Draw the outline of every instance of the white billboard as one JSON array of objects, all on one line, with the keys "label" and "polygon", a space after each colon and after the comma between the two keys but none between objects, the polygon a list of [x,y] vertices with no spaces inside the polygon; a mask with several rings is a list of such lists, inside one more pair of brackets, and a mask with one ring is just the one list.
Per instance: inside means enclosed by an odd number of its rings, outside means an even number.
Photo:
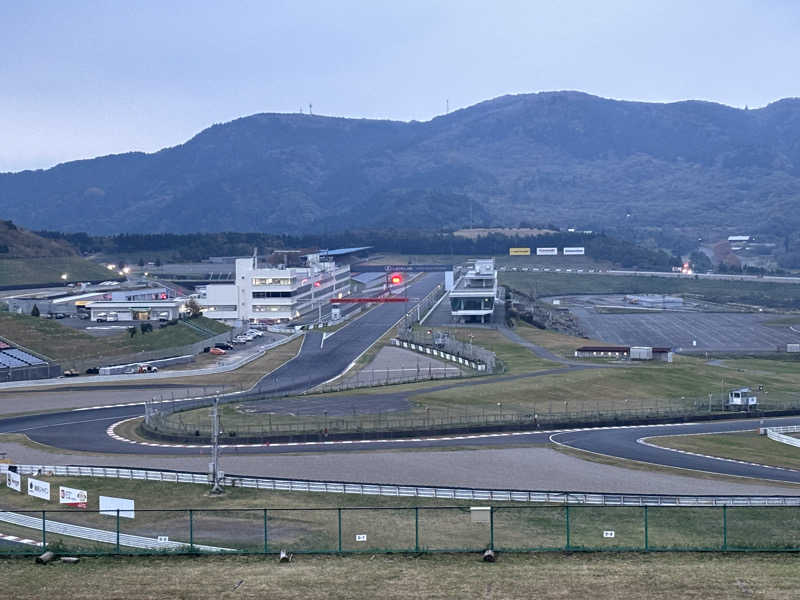
[{"label": "white billboard", "polygon": [[563,247],[563,255],[567,256],[572,255],[585,255],[585,247]]},{"label": "white billboard", "polygon": [[10,471],[6,471],[6,483],[7,487],[12,489],[18,492],[21,492],[21,476],[17,473]]},{"label": "white billboard", "polygon": [[81,508],[87,508],[88,495],[86,491],[63,486],[59,486],[59,503]]},{"label": "white billboard", "polygon": [[101,515],[116,516],[119,509],[119,517],[134,518],[134,500],[130,499],[118,498],[113,497],[99,496],[99,507]]},{"label": "white billboard", "polygon": [[28,495],[50,501],[50,484],[47,482],[34,479],[29,477],[28,480]]},{"label": "white billboard", "polygon": [[536,251],[537,256],[553,256],[558,254],[558,248],[543,247],[541,248],[537,248]]}]

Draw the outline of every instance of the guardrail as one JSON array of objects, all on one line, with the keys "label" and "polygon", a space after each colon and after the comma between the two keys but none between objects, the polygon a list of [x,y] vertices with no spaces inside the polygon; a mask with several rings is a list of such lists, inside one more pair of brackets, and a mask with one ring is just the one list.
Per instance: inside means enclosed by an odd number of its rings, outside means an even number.
[{"label": "guardrail", "polygon": [[[574,491],[539,491],[511,489],[468,488],[306,480],[255,477],[224,474],[223,486],[276,491],[308,492],[380,496],[433,498],[438,499],[580,505],[619,506],[672,506],[689,507],[744,506],[761,507],[800,506],[800,496],[784,495],[684,495],[601,493]],[[86,466],[15,465],[20,475],[45,475],[106,478],[210,485],[209,474],[203,473],[117,467]],[[0,465],[0,473],[4,472],[10,465]]]},{"label": "guardrail", "polygon": [[760,432],[762,435],[766,434],[768,438],[778,442],[796,447],[800,447],[800,439],[782,434],[787,433],[795,433],[800,432],[800,426],[785,426],[783,427],[778,427],[760,428]]}]

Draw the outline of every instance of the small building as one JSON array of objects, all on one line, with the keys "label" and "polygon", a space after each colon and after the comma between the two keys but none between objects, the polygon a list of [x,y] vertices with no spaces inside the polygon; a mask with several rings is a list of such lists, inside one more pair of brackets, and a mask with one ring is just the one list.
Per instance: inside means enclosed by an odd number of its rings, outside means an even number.
[{"label": "small building", "polygon": [[626,346],[584,346],[575,350],[574,357],[579,358],[628,358],[630,351],[630,347]]},{"label": "small building", "polygon": [[748,387],[741,388],[729,391],[728,401],[725,406],[725,410],[744,410],[746,411],[756,407],[758,402],[757,396],[753,395],[752,390]]},{"label": "small building", "polygon": [[654,347],[638,346],[634,347],[624,346],[584,346],[575,350],[574,355],[577,358],[610,358],[636,360],[649,360],[672,363],[673,361],[673,353],[671,348],[663,347]]},{"label": "small building", "polygon": [[468,269],[450,292],[451,317],[458,322],[471,322],[486,323],[492,320],[498,288],[498,282],[494,259],[477,259],[472,267]]},{"label": "small building", "polygon": [[86,305],[86,309],[90,312],[90,321],[101,322],[132,321],[166,321],[179,318],[185,310],[185,298],[178,298],[170,300],[111,301],[103,301],[91,302]]}]

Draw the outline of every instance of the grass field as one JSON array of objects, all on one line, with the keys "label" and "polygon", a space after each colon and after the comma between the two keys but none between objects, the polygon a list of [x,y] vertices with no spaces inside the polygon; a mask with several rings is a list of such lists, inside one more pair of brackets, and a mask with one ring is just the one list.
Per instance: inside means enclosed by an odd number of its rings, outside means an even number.
[{"label": "grass field", "polygon": [[[209,496],[205,485],[88,478],[39,477],[51,483],[51,502],[31,497],[0,487],[0,510],[31,514],[40,519],[44,510],[48,520],[115,532],[118,519],[97,513],[99,494],[136,500],[136,518],[119,519],[120,533],[151,537],[168,534],[170,540],[259,553],[284,547],[295,552],[400,552],[479,551],[492,545],[500,551],[559,550],[568,547],[575,550],[780,549],[797,548],[800,531],[800,512],[790,507],[716,507],[658,507],[572,506],[486,501],[480,504],[493,507],[492,525],[474,522],[469,508],[474,502],[438,499],[296,492],[274,492],[230,487],[223,496]],[[77,553],[116,551],[115,544],[89,541],[50,532],[46,541]],[[56,502],[60,485],[88,491],[88,509],[65,507]],[[0,523],[2,533],[42,540],[41,529]],[[610,530],[616,532],[613,538],[603,534]],[[367,535],[366,541],[357,540],[356,535]],[[0,545],[0,554],[12,551]]]},{"label": "grass field", "polygon": [[[115,275],[100,265],[76,256],[64,257],[0,259],[0,285],[35,286],[41,284],[60,283],[114,279]],[[66,279],[62,277],[63,273],[67,275]]]},{"label": "grass field", "polygon": [[479,555],[353,556],[298,557],[291,564],[278,564],[276,560],[256,557],[160,557],[120,559],[112,558],[83,559],[77,566],[57,563],[44,566],[34,565],[31,559],[9,559],[0,561],[0,576],[12,586],[14,599],[37,599],[54,595],[91,600],[124,598],[175,599],[216,598],[302,600],[310,599],[353,600],[387,597],[402,600],[460,598],[563,600],[569,598],[607,600],[623,598],[661,600],[720,600],[747,598],[786,600],[797,597],[796,558],[790,555],[650,554],[625,553],[596,555],[570,554],[517,555],[500,554],[496,563],[481,563]]},{"label": "grass field", "polygon": [[650,438],[650,442],[660,446],[708,455],[795,469],[800,469],[800,449],[792,446],[771,440],[766,435],[762,436],[756,431],[732,433],[682,436],[669,436]]},{"label": "grass field", "polygon": [[[0,312],[0,330],[3,336],[12,342],[58,361],[81,360],[109,357],[143,351],[177,347],[200,341],[210,337],[180,321],[176,325],[160,329],[157,324],[152,332],[142,335],[139,331],[133,338],[125,331],[113,335],[96,337],[82,331],[61,325],[58,321],[5,312]],[[214,320],[199,316],[192,322],[215,333],[226,331],[228,327]]]},{"label": "grass field", "polygon": [[696,295],[707,301],[718,303],[743,303],[771,307],[800,308],[800,284],[776,283],[757,281],[730,281],[684,278],[670,278],[651,276],[618,276],[614,275],[541,272],[500,272],[500,283],[536,297],[571,294],[613,294],[628,293],[651,294],[677,294]]}]

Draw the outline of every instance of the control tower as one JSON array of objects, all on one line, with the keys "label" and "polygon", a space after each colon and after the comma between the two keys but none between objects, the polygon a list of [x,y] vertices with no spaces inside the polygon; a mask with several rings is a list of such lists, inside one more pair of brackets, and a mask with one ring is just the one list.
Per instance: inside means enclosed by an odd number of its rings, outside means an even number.
[{"label": "control tower", "polygon": [[450,293],[451,315],[454,321],[468,323],[486,323],[491,322],[497,294],[497,272],[495,268],[494,259],[476,259],[473,266],[469,268]]}]

